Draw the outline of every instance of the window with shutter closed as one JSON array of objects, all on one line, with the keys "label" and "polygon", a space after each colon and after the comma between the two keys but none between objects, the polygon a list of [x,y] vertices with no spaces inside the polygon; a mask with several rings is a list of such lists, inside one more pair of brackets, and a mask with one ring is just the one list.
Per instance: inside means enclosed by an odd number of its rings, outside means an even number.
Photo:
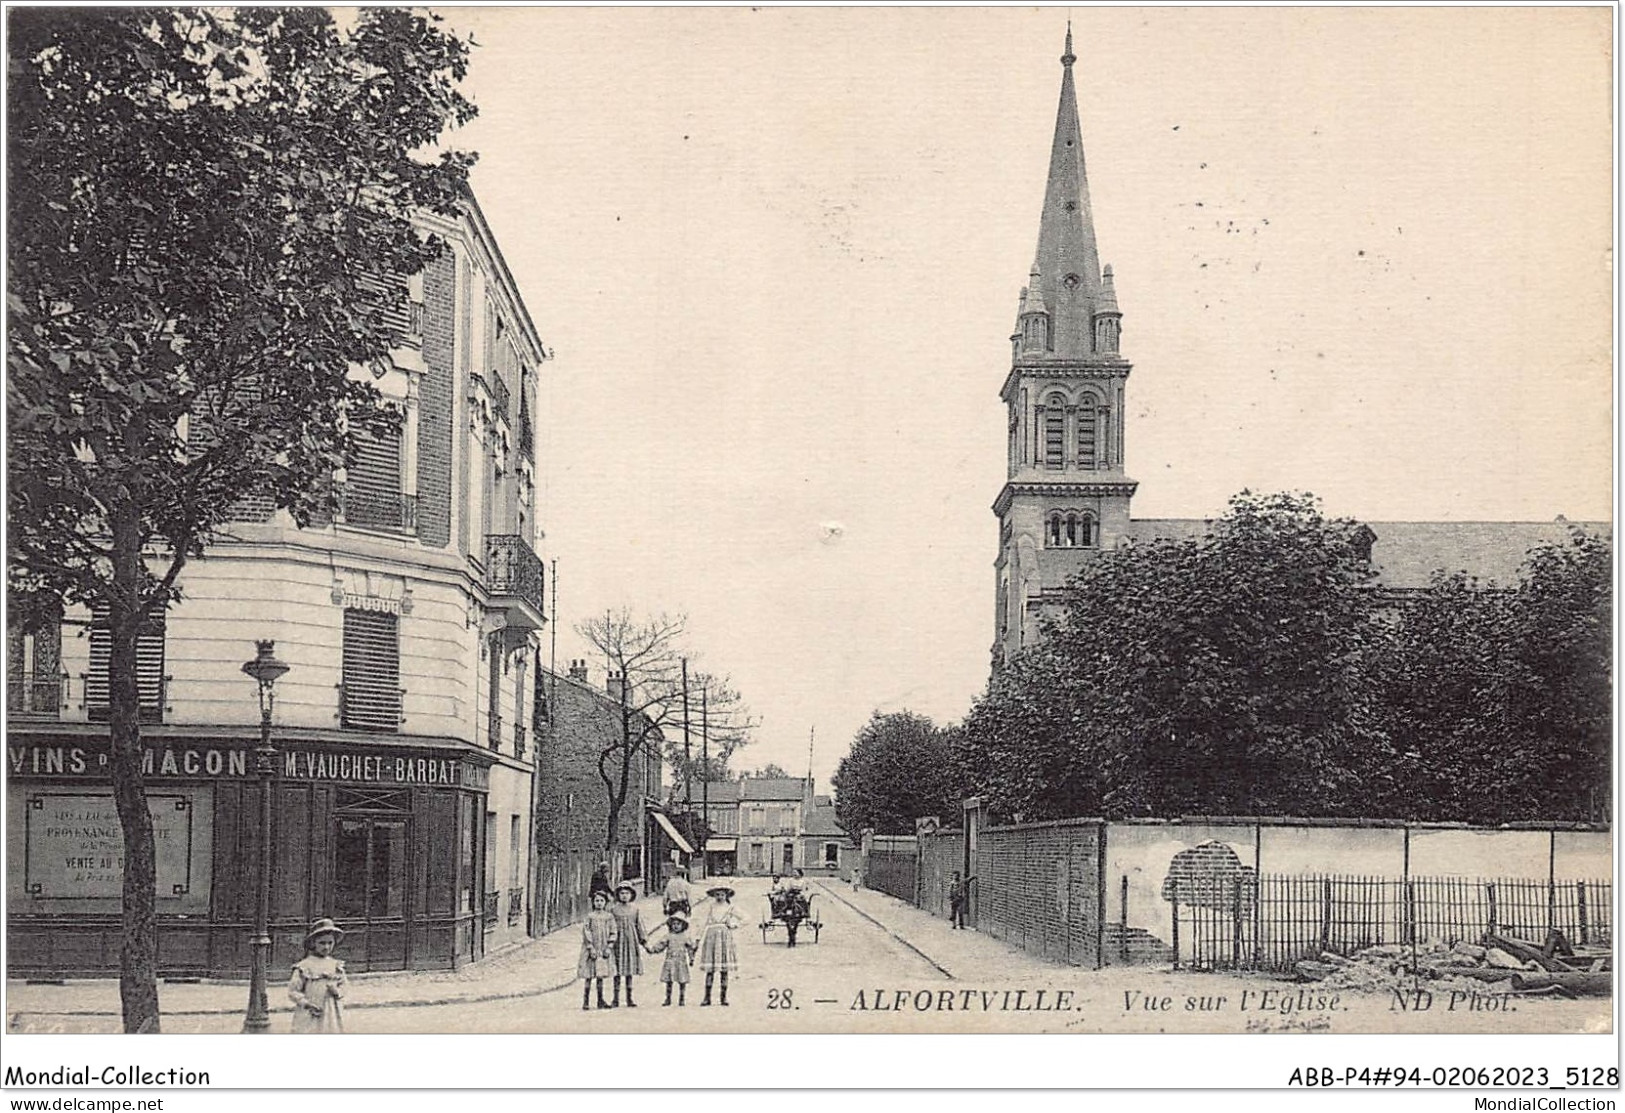
[{"label": "window with shutter closed", "polygon": [[376,435],[363,431],[357,434],[354,456],[347,463],[343,505],[346,522],[355,525],[393,529],[411,526],[403,492],[400,432],[396,429]]},{"label": "window with shutter closed", "polygon": [[401,698],[397,617],[389,613],[348,609],[344,613],[342,672],[341,724],[344,728],[398,733],[401,719]]},{"label": "window with shutter closed", "polygon": [[[136,658],[139,722],[162,723],[165,697],[165,619],[161,614],[148,620],[137,639]],[[87,717],[92,721],[107,721],[110,713],[109,675],[111,642],[106,610],[99,608],[93,614],[89,634],[89,669],[85,676],[85,702]]]}]

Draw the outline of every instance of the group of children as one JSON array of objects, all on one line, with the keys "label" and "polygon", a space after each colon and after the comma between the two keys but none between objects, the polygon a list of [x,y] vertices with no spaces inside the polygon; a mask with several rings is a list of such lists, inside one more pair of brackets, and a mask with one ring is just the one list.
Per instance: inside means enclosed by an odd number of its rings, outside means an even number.
[{"label": "group of children", "polygon": [[[642,952],[665,954],[659,977],[666,987],[664,1006],[671,1006],[673,986],[677,988],[677,1005],[686,1006],[686,990],[696,956],[706,979],[702,1006],[711,1006],[714,986],[720,987],[719,1005],[728,1006],[728,976],[738,970],[737,948],[732,935],[744,922],[732,906],[733,888],[713,886],[695,918],[702,918],[698,941],[691,935],[686,884],[678,900],[668,891],[665,922],[646,934],[636,902],[637,889],[625,880],[613,888],[615,900],[612,908],[608,893],[600,888],[591,893],[592,910],[586,918],[577,975],[584,980],[583,1009],[592,1008],[595,986],[597,1008],[618,1008],[624,981],[626,1005],[634,1008],[633,978],[643,973]],[[297,1033],[335,1033],[344,1031],[342,1003],[348,983],[344,963],[332,955],[344,933],[331,918],[315,921],[305,939],[305,955],[292,969],[287,993],[294,1006],[292,1030]],[[612,1000],[605,1002],[604,979],[613,979]]]},{"label": "group of children", "polygon": [[[597,1008],[618,1008],[624,980],[627,1007],[637,1007],[633,995],[633,978],[643,973],[641,952],[665,953],[659,978],[666,988],[664,1006],[671,1006],[673,985],[677,988],[678,1006],[686,1005],[686,989],[696,955],[706,980],[702,1006],[711,1006],[714,984],[720,982],[720,1005],[727,1006],[728,977],[738,969],[737,948],[732,935],[743,923],[731,903],[735,891],[727,886],[713,886],[695,918],[703,917],[698,943],[690,934],[690,918],[686,912],[669,904],[665,922],[646,934],[636,902],[637,890],[632,883],[624,881],[614,888],[615,902],[612,908],[606,894],[600,890],[591,894],[592,911],[587,916],[577,974],[583,981],[583,1010],[592,1008],[595,986]],[[612,1000],[605,1002],[604,979],[613,979]],[[655,938],[664,928],[665,938]]]}]

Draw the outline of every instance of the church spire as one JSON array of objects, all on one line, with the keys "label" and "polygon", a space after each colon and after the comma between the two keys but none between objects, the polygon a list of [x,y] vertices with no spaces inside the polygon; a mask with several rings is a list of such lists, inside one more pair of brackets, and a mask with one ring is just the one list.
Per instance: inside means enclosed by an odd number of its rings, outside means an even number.
[{"label": "church spire", "polygon": [[1050,326],[1053,355],[1065,359],[1083,359],[1093,354],[1093,316],[1101,290],[1100,265],[1094,232],[1074,84],[1072,35],[1068,24],[1061,90],[1034,266],[1039,274],[1040,287],[1036,292],[1052,315]]}]

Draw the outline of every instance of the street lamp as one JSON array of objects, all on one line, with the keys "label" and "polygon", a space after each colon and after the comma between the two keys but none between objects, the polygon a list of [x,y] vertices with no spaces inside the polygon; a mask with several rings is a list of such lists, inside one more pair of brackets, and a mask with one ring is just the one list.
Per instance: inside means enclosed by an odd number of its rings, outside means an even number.
[{"label": "street lamp", "polygon": [[260,816],[257,900],[254,934],[251,938],[251,974],[249,996],[243,1028],[244,1033],[264,1033],[269,1031],[270,1021],[267,994],[268,959],[271,942],[269,923],[270,908],[273,806],[272,793],[276,752],[270,741],[275,681],[289,671],[289,667],[274,657],[272,640],[257,640],[257,656],[242,666],[242,671],[257,682],[260,713],[260,741],[255,751],[257,775],[260,787]]}]

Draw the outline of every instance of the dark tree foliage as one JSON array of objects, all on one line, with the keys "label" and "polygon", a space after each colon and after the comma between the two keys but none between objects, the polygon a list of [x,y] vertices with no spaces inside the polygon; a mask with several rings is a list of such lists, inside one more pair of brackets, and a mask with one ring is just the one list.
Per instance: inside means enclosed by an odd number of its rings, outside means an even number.
[{"label": "dark tree foliage", "polygon": [[180,571],[215,539],[242,498],[262,495],[304,522],[332,497],[326,481],[348,456],[355,433],[388,422],[365,375],[349,375],[383,357],[401,340],[393,322],[405,318],[404,278],[431,261],[439,247],[413,231],[413,213],[455,211],[471,156],[413,157],[475,112],[455,88],[466,70],[467,44],[405,9],[363,8],[342,28],[324,8],[33,8],[8,12],[9,217],[7,385],[9,584],[17,592],[105,608],[110,636],[111,777],[125,840],[121,989],[126,1030],[157,1030],[153,842],[141,771],[134,646],[144,620],[177,599]]},{"label": "dark tree foliage", "polygon": [[1391,734],[1402,742],[1403,792],[1396,801],[1395,813],[1421,818],[1495,822],[1514,820],[1606,821],[1609,817],[1611,773],[1611,544],[1576,528],[1566,543],[1541,545],[1530,552],[1516,587],[1487,590],[1458,576],[1438,576],[1427,590],[1406,601],[1396,622],[1394,649],[1382,676]]},{"label": "dark tree foliage", "polygon": [[997,814],[1030,819],[1070,816],[1301,815],[1472,821],[1603,819],[1607,817],[1611,728],[1611,546],[1578,531],[1568,543],[1533,550],[1518,586],[1493,589],[1443,573],[1425,590],[1400,598],[1376,587],[1359,524],[1324,518],[1308,496],[1242,494],[1205,536],[1103,552],[1074,579],[1065,613],[1046,627],[1044,641],[997,672],[964,724],[960,758],[969,789],[983,795]]},{"label": "dark tree foliage", "polygon": [[842,828],[854,834],[867,827],[881,834],[914,834],[914,819],[925,816],[953,817],[959,808],[961,779],[955,761],[956,750],[947,731],[936,727],[929,718],[906,711],[882,715],[878,710],[854,738],[850,751],[842,759],[833,778],[837,818]]},{"label": "dark tree foliage", "polygon": [[966,722],[966,734],[979,740],[1007,732],[1000,722],[1015,717],[1025,728],[1015,745],[1031,756],[1024,787],[987,793],[1011,811],[1033,819],[1065,815],[1346,814],[1359,811],[1386,750],[1362,682],[1382,631],[1374,619],[1355,523],[1326,520],[1309,497],[1243,493],[1203,538],[1161,541],[1103,553],[1074,579],[1065,613],[1046,627],[1044,646],[1000,677]]}]

